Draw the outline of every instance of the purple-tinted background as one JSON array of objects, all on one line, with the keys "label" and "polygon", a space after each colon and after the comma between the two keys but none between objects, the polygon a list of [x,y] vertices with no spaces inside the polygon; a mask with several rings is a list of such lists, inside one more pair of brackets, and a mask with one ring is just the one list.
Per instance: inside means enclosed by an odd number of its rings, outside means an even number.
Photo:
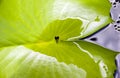
[{"label": "purple-tinted background", "polygon": [[[120,52],[120,0],[110,0],[110,1],[112,5],[111,12],[111,16],[112,18],[115,22],[109,25],[105,28],[100,31],[92,36],[85,39],[87,41],[89,41],[100,45],[115,51]],[[120,78],[120,55],[119,55],[116,57],[117,61],[117,68],[118,68],[116,73],[116,77],[114,78]]]}]

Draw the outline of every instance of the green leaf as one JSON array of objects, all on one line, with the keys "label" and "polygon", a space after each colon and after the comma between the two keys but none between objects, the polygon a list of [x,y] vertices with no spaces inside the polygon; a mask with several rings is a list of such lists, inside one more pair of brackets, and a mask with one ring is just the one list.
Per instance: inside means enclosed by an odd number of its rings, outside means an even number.
[{"label": "green leaf", "polygon": [[[53,40],[55,36],[59,36],[60,40],[61,40],[65,41],[77,36],[79,36],[79,35],[82,30],[82,28],[80,29],[81,24],[82,26],[82,22],[78,19],[73,19],[69,18],[69,19],[60,20],[56,20],[49,24],[45,29],[40,36],[39,41],[48,41]],[[75,26],[77,27],[74,27]]]},{"label": "green leaf", "polygon": [[0,52],[0,78],[86,78],[86,73],[82,68],[78,68],[76,65],[72,64],[65,64],[67,63],[57,61],[57,59],[53,57],[49,56],[36,52],[33,51],[25,48],[26,47],[20,46],[16,47],[3,48]]},{"label": "green leaf", "polygon": [[[108,24],[112,21],[109,15],[110,8],[111,6],[108,0],[91,0],[93,1],[87,0],[22,0],[0,0],[0,47],[5,47],[4,49],[2,48],[0,50],[0,78],[106,78],[113,78],[113,74],[115,69],[116,69],[114,62],[115,56],[118,54],[111,51],[109,50],[94,44],[82,41],[78,41],[78,42],[73,41],[74,38],[82,38],[87,36],[95,32],[101,28]],[[35,51],[31,51],[23,47],[7,47],[5,46],[12,46],[14,45],[23,45],[28,48],[29,48]]]},{"label": "green leaf", "polygon": [[[41,34],[44,30],[45,28],[49,26],[49,24],[54,22],[58,20],[64,20],[68,18],[81,20],[80,21],[83,23],[80,25],[80,29],[81,31],[76,30],[76,32],[79,32],[79,34],[76,34],[81,38],[85,37],[93,33],[106,25],[111,22],[111,19],[109,15],[110,8],[111,6],[108,0],[101,0],[103,1],[97,0],[91,0],[93,1],[85,0],[44,0],[23,0],[25,1],[17,0],[1,0],[0,5],[0,46],[6,46],[30,43],[30,42],[32,43],[38,41]],[[72,23],[66,23],[65,22],[66,26],[68,26]],[[76,36],[73,32],[73,37]],[[74,26],[73,29],[78,27]],[[69,32],[71,31],[70,29]]]},{"label": "green leaf", "polygon": [[99,46],[88,42],[82,41],[75,42],[63,41],[59,41],[57,44],[54,40],[52,41],[46,42],[33,44],[29,45],[26,46],[36,51],[40,51],[40,52],[49,56],[51,56],[57,58],[60,62],[64,62],[68,64],[74,64],[83,69],[87,72],[87,78],[113,78],[113,74],[116,69],[115,62],[114,64],[115,60],[115,56],[118,54],[112,51]]}]

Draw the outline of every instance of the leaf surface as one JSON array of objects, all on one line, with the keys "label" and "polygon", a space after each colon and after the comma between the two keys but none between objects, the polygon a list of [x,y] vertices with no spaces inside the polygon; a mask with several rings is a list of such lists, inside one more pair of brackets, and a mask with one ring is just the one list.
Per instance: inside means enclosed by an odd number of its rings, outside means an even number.
[{"label": "leaf surface", "polygon": [[[74,19],[80,20],[83,23],[79,25],[80,29],[76,30],[76,32],[79,32],[79,34],[75,34],[73,33],[71,37],[78,36],[81,38],[85,37],[95,32],[106,25],[111,22],[111,19],[109,15],[110,8],[111,6],[108,0],[101,0],[103,1],[97,0],[91,0],[93,1],[85,0],[44,0],[23,0],[25,1],[17,0],[1,0],[0,5],[0,46],[6,46],[22,44],[31,43],[38,41],[41,36],[41,34],[49,25],[50,24],[54,22],[55,25],[57,25],[60,23],[56,24],[57,20]],[[68,26],[72,24],[67,22],[69,21],[63,21],[65,22],[64,26]],[[73,24],[74,25],[73,29],[75,29],[79,27],[77,26]],[[78,25],[80,23],[76,24]],[[60,28],[59,26],[58,30]],[[68,31],[71,32],[71,30]],[[48,35],[50,34],[45,34]]]},{"label": "leaf surface", "polygon": [[[111,6],[108,0],[91,0],[93,1],[87,0],[22,0],[0,0],[0,47],[5,47],[0,49],[0,78],[39,78],[37,77],[44,78],[106,78],[113,78],[113,74],[115,69],[116,69],[114,62],[115,56],[118,54],[114,52],[94,44],[88,42],[80,41],[76,41],[73,39],[83,38],[92,34],[103,27],[108,24],[112,21],[109,15],[110,8]],[[24,45],[25,47],[15,47],[18,46],[19,45]],[[26,47],[33,50],[35,51],[33,51],[29,50],[25,48]],[[11,46],[15,46],[13,47],[9,47]]]},{"label": "leaf surface", "polygon": [[0,52],[0,78],[86,78],[86,73],[82,68],[78,68],[76,65],[72,64],[67,64],[63,62],[58,62],[56,58],[49,56],[36,52],[33,51],[26,48],[22,46],[17,46],[19,47],[15,47],[3,48]]},{"label": "leaf surface", "polygon": [[69,41],[59,41],[57,44],[55,41],[51,41],[49,42],[37,43],[35,44],[27,45],[27,47],[32,49],[36,51],[40,51],[40,52],[49,56],[51,56],[57,58],[60,62],[64,62],[68,64],[72,64],[71,63],[76,65],[81,68],[85,70],[87,74],[87,77],[85,78],[113,78],[114,71],[116,70],[115,61],[115,57],[118,53],[112,51],[102,47],[98,45],[93,44],[88,42],[82,41],[73,42]]}]

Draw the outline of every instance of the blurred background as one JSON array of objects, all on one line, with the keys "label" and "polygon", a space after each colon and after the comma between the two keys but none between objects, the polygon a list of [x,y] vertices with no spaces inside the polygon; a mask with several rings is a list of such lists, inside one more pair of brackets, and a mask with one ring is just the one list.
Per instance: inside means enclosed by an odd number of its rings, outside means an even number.
[{"label": "blurred background", "polygon": [[[85,39],[87,41],[98,44],[99,45],[103,46],[107,48],[115,51],[120,52],[120,0],[110,0],[110,1],[112,5],[110,13],[111,16],[114,21],[114,22],[108,25],[104,28],[99,31],[91,36]],[[119,55],[116,57],[117,61],[117,67],[118,69],[116,71],[115,78],[120,78],[120,55]]]}]

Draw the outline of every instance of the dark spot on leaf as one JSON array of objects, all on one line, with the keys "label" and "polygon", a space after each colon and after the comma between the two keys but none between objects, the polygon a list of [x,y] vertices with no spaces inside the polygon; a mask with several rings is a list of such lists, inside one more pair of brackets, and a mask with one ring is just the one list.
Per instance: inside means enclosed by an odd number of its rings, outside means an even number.
[{"label": "dark spot on leaf", "polygon": [[107,70],[106,66],[103,66],[103,67],[107,72]]},{"label": "dark spot on leaf", "polygon": [[59,36],[55,36],[56,43],[58,43],[59,39]]},{"label": "dark spot on leaf", "polygon": [[97,38],[94,37],[94,38],[89,39],[92,41],[97,41]]},{"label": "dark spot on leaf", "polygon": [[59,40],[59,36],[55,36],[56,41],[58,38]]}]

